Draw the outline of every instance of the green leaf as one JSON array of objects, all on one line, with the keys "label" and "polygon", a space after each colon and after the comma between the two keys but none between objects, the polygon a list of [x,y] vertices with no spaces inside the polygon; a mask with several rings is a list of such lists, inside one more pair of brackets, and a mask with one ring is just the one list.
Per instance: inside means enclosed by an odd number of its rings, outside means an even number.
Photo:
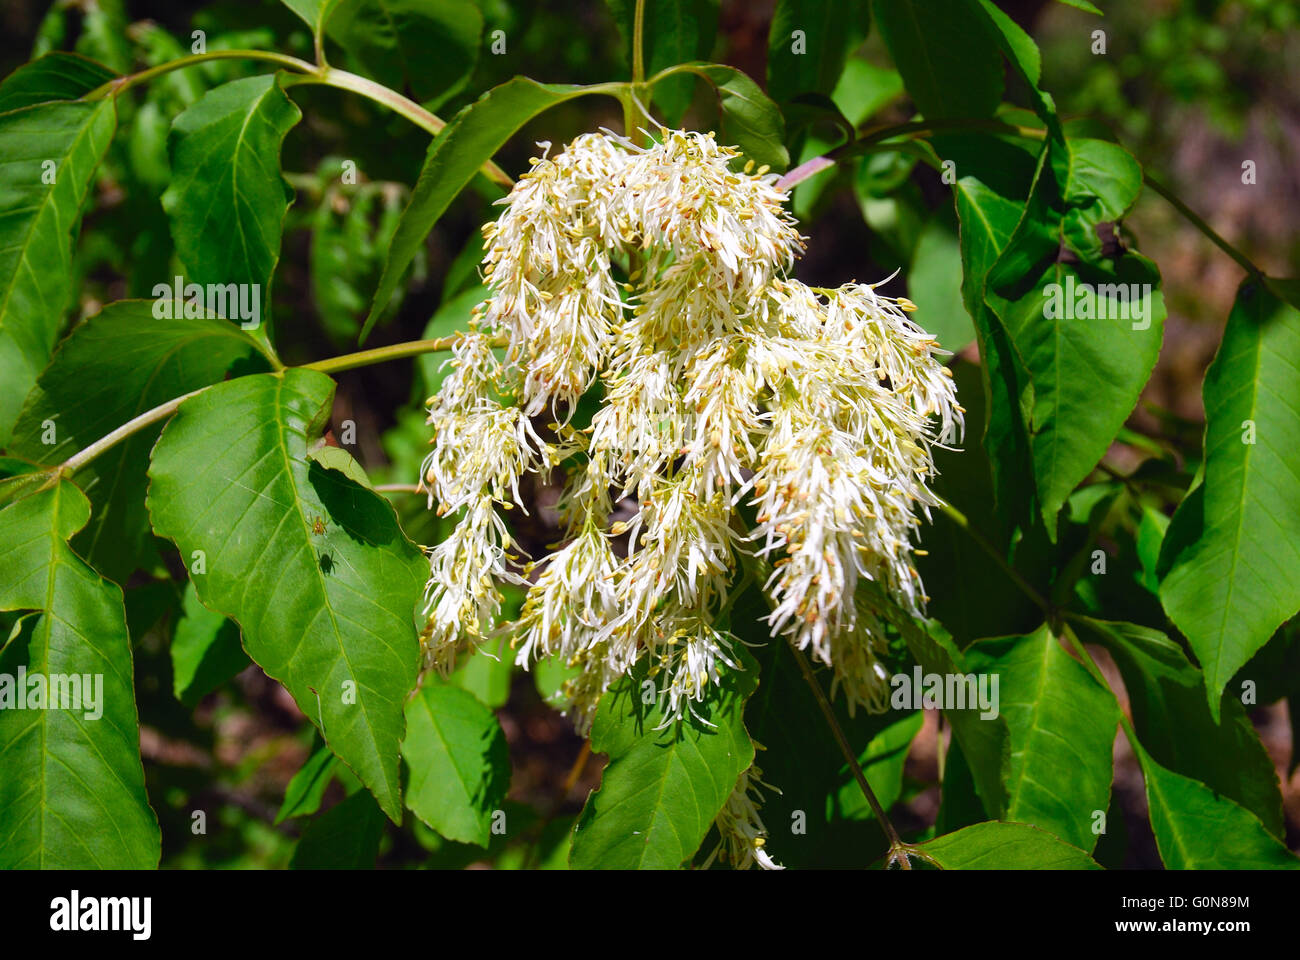
[{"label": "green leaf", "polygon": [[[133,418],[169,400],[222,380],[233,367],[247,364],[258,348],[257,343],[230,321],[200,317],[155,317],[156,302],[136,300],[114,302],[75,328],[58,349],[28,397],[14,431],[10,452],[47,465],[56,465]],[[146,471],[149,453],[162,427],[143,428],[96,458],[77,474],[92,504],[92,518],[74,544],[98,570],[121,584],[155,554],[145,509]]]},{"label": "green leaf", "polygon": [[360,486],[368,488],[373,487],[364,469],[346,449],[328,444],[322,440],[308,450],[309,458],[327,469],[339,472]]},{"label": "green leaf", "polygon": [[932,489],[968,518],[969,529],[963,528],[945,513],[935,511],[928,526],[921,529],[921,543],[927,552],[914,558],[929,597],[927,614],[940,622],[962,649],[981,637],[1033,631],[1043,614],[998,564],[992,563],[977,537],[1005,555],[1013,554],[1009,527],[989,505],[994,502],[992,469],[986,448],[976,439],[976,425],[986,420],[980,366],[960,360],[951,365],[958,398],[967,411],[968,434],[961,450],[934,449],[937,476]]},{"label": "green leaf", "polygon": [[986,822],[973,825],[923,843],[919,846],[937,861],[943,869],[1006,870],[1068,870],[1101,869],[1087,853],[1034,826],[1010,822]]},{"label": "green leaf", "polygon": [[565,683],[579,676],[581,671],[577,668],[568,666],[564,658],[556,655],[538,660],[531,668],[537,693],[547,704],[558,710],[565,709],[568,701],[565,691]]},{"label": "green leaf", "polygon": [[1096,228],[1119,220],[1136,199],[1142,184],[1141,168],[1124,149],[1102,140],[1071,140],[1067,148],[1049,140],[1040,161],[1039,175],[1022,221],[988,276],[984,299],[1001,320],[1029,376],[1028,422],[1031,459],[1042,515],[1050,535],[1055,536],[1056,517],[1071,491],[1094,469],[1134,407],[1160,351],[1165,311],[1156,266],[1136,252],[1126,251],[1107,258]]},{"label": "green leaf", "polygon": [[261,318],[269,314],[271,279],[279,258],[284,220],[293,192],[280,172],[280,149],[285,136],[302,114],[279,85],[278,75],[271,74],[233,81],[211,90],[174,120],[170,139],[172,182],[161,199],[171,223],[176,253],[190,281],[199,284],[251,284],[258,292]]},{"label": "green leaf", "polygon": [[832,99],[848,120],[856,126],[860,125],[903,93],[904,88],[901,76],[895,69],[882,67],[860,58],[851,58],[846,62],[844,70],[832,94]]},{"label": "green leaf", "polygon": [[1203,675],[1187,658],[1181,647],[1160,632],[1134,624],[1088,620],[1081,625],[1106,648],[1119,668],[1129,699],[1134,727],[1149,754],[1168,769],[1198,780],[1252,812],[1275,837],[1284,835],[1282,801],[1275,768],[1240,700],[1231,697],[1224,700],[1224,716],[1216,723],[1207,707]]},{"label": "green leaf", "polygon": [[182,617],[177,623],[170,647],[173,670],[173,693],[183,705],[192,708],[206,695],[224,684],[249,665],[249,658],[241,646],[238,626],[222,614],[207,609],[200,601],[192,583],[187,583],[182,608]]},{"label": "green leaf", "polygon": [[1252,813],[1198,781],[1167,770],[1159,764],[1138,744],[1133,743],[1144,774],[1149,816],[1162,862],[1170,869],[1300,869],[1300,860],[1266,829]]},{"label": "green leaf", "polygon": [[456,115],[431,143],[417,183],[394,234],[385,266],[359,338],[363,342],[394,294],[397,285],[436,222],[478,171],[522,125],[549,107],[589,92],[583,87],[537,83],[521,76],[494,88]]},{"label": "green leaf", "polygon": [[1010,17],[989,0],[978,0],[988,19],[992,32],[1013,68],[1021,77],[1030,89],[1034,102],[1035,111],[1044,122],[1053,138],[1061,139],[1063,135],[1052,97],[1039,89],[1041,74],[1041,54],[1034,40]]},{"label": "green leaf", "polygon": [[413,618],[429,568],[421,552],[403,536],[391,507],[382,497],[310,459],[307,448],[320,437],[330,411],[334,387],[329,377],[306,369],[291,369],[279,374],[258,374],[219,384],[183,403],[167,426],[153,451],[148,505],[156,532],[176,542],[203,604],[239,622],[246,651],[270,676],[282,682],[337,755],[360,777],[392,819],[400,819],[399,750],[404,730],[403,702],[415,683],[419,653]]},{"label": "green leaf", "polygon": [[56,3],[51,6],[37,27],[32,47],[32,57],[37,58],[56,50],[68,43],[68,31],[69,7]]},{"label": "green leaf", "polygon": [[397,90],[411,89],[417,99],[433,109],[463,89],[478,62],[484,20],[477,4],[463,0],[351,0],[326,11],[325,32],[359,62],[367,73],[384,85]]},{"label": "green leaf", "polygon": [[128,72],[132,63],[132,49],[127,33],[128,21],[123,0],[96,0],[83,5],[79,34],[76,43],[76,51],[106,64],[119,72]]},{"label": "green leaf", "polygon": [[[645,6],[643,29],[643,47],[647,77],[687,61],[707,58],[712,51],[718,27],[720,0],[655,0]],[[678,126],[692,98],[692,85],[688,78],[674,77],[657,84],[654,89],[654,101],[660,107],[669,126]],[[634,36],[635,0],[606,0],[624,41],[626,59],[630,69]]]},{"label": "green leaf", "polygon": [[281,0],[282,3],[300,17],[311,29],[314,36],[319,37],[324,31],[328,19],[342,0]]},{"label": "green leaf", "polygon": [[1112,752],[1119,712],[1111,692],[1099,686],[1084,667],[1064,650],[1046,624],[1029,636],[982,640],[965,651],[966,665],[973,671],[999,677],[999,705],[1010,732],[1011,748],[1006,819],[1032,824],[1083,850],[1091,851],[1099,838],[1093,830],[1095,812],[1107,810],[1112,778]]},{"label": "green leaf", "polygon": [[918,305],[917,319],[927,331],[937,337],[940,348],[955,353],[960,352],[975,339],[975,332],[970,315],[965,308],[962,293],[962,262],[955,219],[951,209],[941,207],[927,222],[919,237],[908,276],[909,298]]},{"label": "green leaf", "polygon": [[493,712],[468,691],[426,678],[421,690],[406,705],[407,735],[402,747],[404,763],[408,771],[407,805],[422,821],[448,839],[486,847],[490,839],[493,815],[503,805],[511,773],[506,739]]},{"label": "green leaf", "polygon": [[705,701],[694,708],[712,727],[691,717],[656,731],[663,718],[660,700],[648,706],[642,702],[643,668],[611,687],[602,698],[591,732],[592,749],[610,755],[599,788],[591,794],[575,828],[569,865],[578,869],[675,869],[694,856],[714,820],[754,758],[754,748],[743,722],[745,702],[755,689],[757,666],[750,657],[738,650],[744,670],[727,670],[720,685],[711,686]]},{"label": "green leaf", "polygon": [[97,168],[109,146],[117,123],[112,100],[89,103],[75,102],[36,105],[0,115],[0,446],[7,445],[22,402],[53,352],[71,296],[73,243],[81,210]]},{"label": "green leaf", "polygon": [[290,818],[312,815],[318,810],[340,760],[326,747],[322,746],[313,753],[293,777],[287,787],[284,799],[275,819],[276,826]]},{"label": "green leaf", "polygon": [[1159,585],[1159,560],[1163,542],[1170,523],[1170,518],[1163,513],[1149,505],[1144,505],[1142,509],[1142,517],[1135,535],[1135,546],[1140,566],[1140,581],[1145,588],[1154,595],[1158,595]]},{"label": "green leaf", "polygon": [[[1218,352],[1206,376],[1203,393],[1206,413],[1204,499],[1185,498],[1175,515],[1160,565],[1170,567],[1160,586],[1160,598],[1169,617],[1187,637],[1204,671],[1211,713],[1217,720],[1220,700],[1227,682],[1300,606],[1300,436],[1300,311],[1260,284],[1248,281],[1240,288]],[[1195,540],[1175,554],[1173,546]]]},{"label": "green leaf", "polygon": [[[157,820],[146,799],[134,689],[132,655],[120,588],[97,575],[66,543],[89,517],[90,503],[72,483],[63,481],[8,505],[0,514],[0,611],[29,611],[0,652],[0,789],[0,869],[152,869],[158,865],[161,839]],[[33,681],[41,676],[42,703],[49,708],[57,681],[61,709],[35,708]]]},{"label": "green leaf", "polygon": [[1088,0],[1057,0],[1066,5],[1100,16],[1104,16],[1104,12]]},{"label": "green leaf", "polygon": [[967,311],[973,319],[983,361],[981,368],[985,383],[986,418],[981,439],[992,465],[995,497],[1000,512],[1007,520],[1027,512],[1033,496],[1033,477],[1030,466],[1028,436],[1021,404],[1029,383],[1024,364],[1002,321],[984,301],[988,274],[1009,243],[1023,213],[1029,184],[1027,171],[1016,177],[1015,172],[1031,161],[1019,145],[1011,146],[991,137],[960,138],[956,143],[967,147],[970,163],[959,153],[953,161],[962,173],[954,191],[963,268],[962,292]]},{"label": "green leaf", "polygon": [[990,0],[978,0],[980,5],[993,25],[1000,44],[1014,67],[1031,86],[1037,87],[1041,77],[1041,53],[1030,35]]},{"label": "green leaf", "polygon": [[708,62],[698,61],[677,65],[665,78],[672,78],[684,73],[693,73],[707,80],[716,89],[721,113],[720,141],[737,147],[759,166],[765,165],[778,172],[785,170],[789,163],[789,155],[784,145],[785,125],[781,111],[748,75],[732,67]]},{"label": "green leaf", "polygon": [[773,99],[784,103],[802,94],[819,93],[828,96],[834,91],[844,69],[847,57],[866,37],[870,24],[870,0],[854,0],[833,4],[817,0],[778,0],[768,36],[767,91]]},{"label": "green leaf", "polygon": [[18,68],[0,83],[0,113],[48,102],[75,100],[117,77],[114,71],[91,59],[72,53],[52,52]]},{"label": "green leaf", "polygon": [[1003,70],[998,46],[986,16],[976,4],[960,0],[873,0],[871,11],[917,109],[928,120],[991,116],[1003,94]]},{"label": "green leaf", "polygon": [[291,869],[372,869],[378,856],[384,826],[384,815],[370,794],[364,791],[358,791],[311,820],[298,843],[290,863]]},{"label": "green leaf", "polygon": [[[313,303],[330,338],[338,344],[349,344],[355,340],[369,303],[369,294],[378,280],[385,256],[401,213],[403,196],[394,190],[362,188],[359,192],[332,187],[327,189],[311,218],[310,266]],[[400,295],[389,302],[388,316],[395,312],[401,301]]]}]

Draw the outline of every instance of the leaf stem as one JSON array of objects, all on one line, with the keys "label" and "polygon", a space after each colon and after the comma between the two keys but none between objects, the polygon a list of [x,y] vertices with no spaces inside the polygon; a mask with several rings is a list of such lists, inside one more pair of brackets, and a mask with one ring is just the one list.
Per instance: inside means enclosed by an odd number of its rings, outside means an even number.
[{"label": "leaf stem", "polygon": [[171,415],[186,400],[204,391],[208,387],[202,387],[161,404],[123,424],[68,459],[57,469],[61,474],[70,475],[102,453],[133,434]]},{"label": "leaf stem", "polygon": [[636,140],[637,118],[638,111],[644,112],[645,108],[640,105],[638,94],[645,91],[644,58],[643,48],[644,42],[644,0],[636,0],[634,14],[632,44],[632,78],[629,83],[621,84],[617,95],[622,105],[624,135],[631,140]]},{"label": "leaf stem", "polygon": [[1248,273],[1258,279],[1263,279],[1263,272],[1248,258],[1220,235],[1202,218],[1188,207],[1173,191],[1144,170],[1143,177],[1145,184],[1174,207],[1178,212]]},{"label": "leaf stem", "polygon": [[632,46],[632,83],[638,86],[644,83],[645,79],[644,54],[643,50],[644,36],[644,14],[645,0],[635,0]]},{"label": "leaf stem", "polygon": [[328,64],[326,59],[324,47],[325,41],[325,26],[324,19],[328,19],[328,12],[325,17],[313,30],[313,47],[317,66],[321,68],[327,68]]},{"label": "leaf stem", "polygon": [[449,350],[453,348],[466,335],[459,333],[440,338],[405,342],[356,352],[306,364],[301,368],[326,373],[332,373],[370,365],[390,360]]},{"label": "leaf stem", "polygon": [[923,136],[937,132],[973,130],[1007,134],[1027,139],[1043,139],[1047,133],[1043,129],[1006,123],[1001,121],[974,118],[927,121],[915,121],[874,128],[821,156],[813,158],[786,173],[776,184],[778,189],[786,190],[842,160],[859,154],[884,141],[911,134]]},{"label": "leaf stem", "polygon": [[[330,373],[427,353],[450,350],[465,334],[455,334],[443,338],[406,342],[340,356],[304,365],[294,369],[309,369],[324,373]],[[140,430],[168,417],[185,401],[209,389],[209,385],[169,400],[133,418],[78,452],[55,468],[55,472],[69,476],[98,456]]]},{"label": "leaf stem", "polygon": [[635,107],[632,99],[632,95],[630,89],[620,96],[623,113],[623,120],[624,136],[630,140],[634,139],[636,126]]},{"label": "leaf stem", "polygon": [[315,74],[319,72],[317,66],[299,58],[273,52],[250,49],[233,49],[229,50],[215,50],[188,56],[156,65],[142,71],[113,79],[85,95],[84,100],[99,100],[110,96],[115,97],[136,86],[150,81],[169,72],[212,61],[228,59],[245,59],[268,62],[302,74]]},{"label": "leaf stem", "polygon": [[350,72],[331,67],[322,67],[317,70],[311,81],[340,89],[349,90],[383,105],[435,136],[446,126],[446,122],[403,95],[381,84]]}]

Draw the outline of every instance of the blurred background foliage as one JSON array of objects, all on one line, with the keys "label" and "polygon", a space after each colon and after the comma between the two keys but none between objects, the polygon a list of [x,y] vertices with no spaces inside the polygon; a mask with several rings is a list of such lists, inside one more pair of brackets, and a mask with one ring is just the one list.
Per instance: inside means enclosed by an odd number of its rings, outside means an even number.
[{"label": "blurred background foliage", "polygon": [[[1300,37],[1298,0],[1158,0],[1106,3],[1104,20],[1050,0],[1006,0],[1000,6],[1033,35],[1043,52],[1043,84],[1072,125],[1102,124],[1226,238],[1272,276],[1300,275]],[[164,828],[163,866],[288,866],[305,815],[355,790],[337,764],[312,766],[319,744],[284,690],[251,665],[215,692],[191,688],[192,710],[173,697],[172,635],[193,611],[170,579],[137,574],[126,593],[136,660],[146,774]],[[296,193],[273,291],[278,346],[287,363],[353,350],[397,217],[426,153],[427,135],[396,116],[338,90],[300,86],[292,91],[305,117],[285,143],[284,168]],[[799,186],[792,201],[811,239],[796,274],[812,284],[870,281],[901,271],[885,291],[917,301],[923,323],[960,357],[956,375],[976,392],[972,325],[962,306],[955,219],[940,175],[905,152],[887,152],[846,163]],[[445,841],[413,819],[383,836],[381,866],[562,865],[567,828],[599,775],[598,762],[579,763],[582,742],[546,702],[561,680],[549,669],[526,675],[480,655],[459,679],[499,714],[511,750],[510,837],[487,851]],[[140,297],[178,273],[160,198],[169,181],[167,135],[171,119],[220,82],[264,71],[255,64],[229,60],[167,75],[131,98],[80,237],[77,321],[116,299]],[[309,31],[279,0],[7,0],[0,9],[0,75],[50,50],[74,50],[125,73],[185,55],[201,29],[208,50],[251,46],[312,58]],[[1203,418],[1199,386],[1233,301],[1241,270],[1149,190],[1124,225],[1161,268],[1169,315],[1160,362],[1110,462],[1131,468],[1134,449],[1183,440],[1196,450]],[[438,91],[409,90],[445,119],[491,86],[522,73],[542,81],[592,83],[629,75],[619,2],[479,0],[481,51],[468,82]],[[480,180],[442,218],[367,346],[445,334],[462,326],[478,297],[478,229],[501,192]],[[341,373],[333,422],[354,421],[358,457],[375,483],[413,484],[427,443],[421,401],[437,387],[441,356]],[[765,86],[786,112],[792,161],[817,156],[843,136],[822,107],[785,99],[780,70],[767,77],[774,0],[720,0],[716,33],[704,30],[697,55],[740,68]],[[860,127],[906,122],[913,112],[880,38],[863,24],[845,24],[847,69],[829,96],[844,118]],[[538,140],[560,145],[583,131],[622,125],[615,101],[588,99],[549,111],[502,150],[497,163],[513,174],[525,168]],[[1125,824],[1096,853],[1107,866],[1158,866],[1135,764],[1120,746],[1114,799]],[[1076,494],[1064,538],[1086,536],[1091,509],[1111,510],[1100,534],[1139,546],[1144,524],[1163,523],[1169,505],[1126,503],[1098,484]],[[894,814],[918,833],[935,822],[937,734],[929,715],[908,759]],[[698,85],[669,88],[655,103],[659,115],[707,130],[717,112]],[[1285,769],[1290,739],[1284,706],[1252,714],[1274,761]],[[408,536],[427,544],[440,539],[442,523],[410,495],[396,500]],[[1300,791],[1283,777],[1290,846],[1300,831]],[[331,46],[330,61],[364,73],[390,66]],[[1242,163],[1250,160],[1267,203],[1241,190]],[[206,834],[192,832],[189,810],[209,810]],[[504,53],[488,49],[495,31],[503,31]],[[1097,29],[1105,31],[1106,54],[1094,53]],[[348,161],[356,165],[355,184],[340,179]],[[1007,624],[1006,611],[990,611],[990,623]],[[543,509],[535,537],[549,536]]]}]

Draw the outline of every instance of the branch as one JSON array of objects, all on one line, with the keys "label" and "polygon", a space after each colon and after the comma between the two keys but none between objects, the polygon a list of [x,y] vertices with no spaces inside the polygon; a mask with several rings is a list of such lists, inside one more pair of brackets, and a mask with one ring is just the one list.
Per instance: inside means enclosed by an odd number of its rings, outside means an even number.
[{"label": "branch", "polygon": [[184,57],[157,65],[136,73],[114,78],[84,96],[84,100],[99,100],[111,96],[115,98],[134,87],[170,72],[212,61],[228,59],[244,59],[268,62],[300,74],[313,75],[319,73],[319,69],[308,61],[274,52],[249,49],[234,49],[230,50],[216,50]]},{"label": "branch", "polygon": [[[1012,124],[996,120],[972,119],[954,119],[933,121],[916,121],[876,128],[820,156],[812,158],[786,173],[776,184],[777,189],[785,191],[829,168],[842,160],[859,154],[896,137],[914,134],[919,138],[935,133],[969,130],[997,133],[1028,139],[1045,139],[1046,130]],[[1254,278],[1262,279],[1264,274],[1252,261],[1215,231],[1206,221],[1193,211],[1169,188],[1143,169],[1143,182],[1168,202],[1194,226]]]},{"label": "branch", "polygon": [[832,731],[833,736],[853,775],[883,831],[889,844],[887,867],[897,863],[903,870],[912,870],[909,855],[915,855],[933,865],[938,866],[929,856],[914,846],[902,841],[867,780],[841,726],[804,653],[791,641],[789,645],[804,678],[811,689],[822,713]]},{"label": "branch", "polygon": [[776,184],[777,189],[787,190],[844,159],[866,152],[872,147],[892,138],[913,134],[924,136],[934,133],[971,130],[1006,134],[1026,139],[1042,139],[1047,135],[1044,129],[1011,124],[995,120],[973,119],[954,119],[952,120],[917,121],[874,128],[821,156],[811,159],[785,174]]}]

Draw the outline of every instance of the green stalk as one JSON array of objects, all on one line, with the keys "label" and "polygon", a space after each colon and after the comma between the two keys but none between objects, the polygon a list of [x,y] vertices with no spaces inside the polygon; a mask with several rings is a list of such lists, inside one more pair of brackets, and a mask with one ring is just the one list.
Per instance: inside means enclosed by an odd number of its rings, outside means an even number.
[{"label": "green stalk", "polygon": [[972,130],[1003,134],[1028,139],[1043,139],[1047,133],[1042,129],[1011,124],[995,120],[973,119],[952,119],[954,120],[916,121],[879,127],[867,132],[819,157],[814,158],[786,173],[777,183],[778,189],[787,190],[837,162],[865,152],[884,141],[913,134],[923,137],[936,132]]},{"label": "green stalk", "polygon": [[1207,222],[1193,211],[1170,189],[1144,171],[1143,178],[1146,185],[1163,198],[1218,247],[1252,276],[1261,280],[1264,274],[1257,266],[1216,232]]},{"label": "green stalk", "polygon": [[[464,336],[457,334],[442,338],[407,342],[335,357],[294,368],[328,373],[352,369],[390,360],[449,350]],[[170,416],[185,401],[205,391],[210,387],[203,387],[167,401],[139,415],[78,452],[58,466],[55,472],[69,476],[98,456],[137,432]]]},{"label": "green stalk", "polygon": [[630,84],[625,84],[618,95],[623,107],[624,136],[635,140],[638,118],[638,98],[645,90],[644,49],[644,12],[645,0],[636,0],[634,14],[632,45],[632,79]]},{"label": "green stalk", "polygon": [[[292,72],[287,85],[307,83],[323,85],[352,92],[383,105],[435,137],[446,126],[446,122],[396,91],[361,76],[322,64],[318,66],[295,57],[267,51],[237,49],[213,51],[180,58],[110,81],[86,95],[83,99],[96,100],[118,96],[134,87],[170,72],[211,61],[231,59],[245,59],[270,63]],[[482,168],[484,175],[495,183],[508,188],[513,185],[513,179],[490,159]]]},{"label": "green stalk", "polygon": [[645,79],[644,56],[643,46],[644,40],[644,14],[645,0],[636,0],[634,14],[632,64],[632,80],[634,85],[644,84]]},{"label": "green stalk", "polygon": [[247,49],[213,51],[184,57],[163,63],[139,72],[114,79],[85,95],[84,100],[99,100],[110,96],[115,97],[134,87],[176,70],[212,61],[230,59],[246,59],[267,62],[301,74],[314,74],[319,71],[315,65],[295,57],[272,52]]},{"label": "green stalk", "polygon": [[72,456],[57,468],[59,473],[69,476],[101,454],[133,434],[171,415],[186,400],[204,391],[208,387],[204,387],[172,399],[143,413],[117,428]]},{"label": "green stalk", "polygon": [[416,356],[428,353],[451,350],[465,335],[454,334],[441,338],[406,342],[357,352],[326,359],[303,365],[302,369],[309,369],[324,373],[332,373],[370,365],[394,359]]}]

